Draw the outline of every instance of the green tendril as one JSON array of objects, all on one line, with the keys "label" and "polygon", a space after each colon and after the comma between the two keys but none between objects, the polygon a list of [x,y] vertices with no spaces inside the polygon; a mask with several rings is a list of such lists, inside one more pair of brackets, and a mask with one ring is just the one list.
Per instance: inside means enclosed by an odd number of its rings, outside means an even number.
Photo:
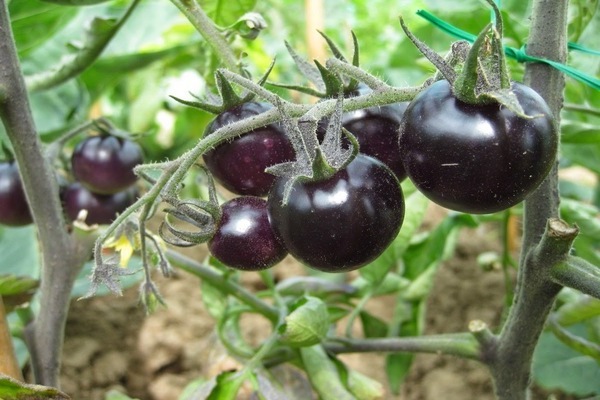
[{"label": "green tendril", "polygon": [[[519,49],[512,47],[504,46],[505,55],[521,63],[526,62],[536,62],[546,64],[564,73],[572,78],[589,86],[596,90],[600,90],[600,79],[586,74],[581,71],[567,65],[540,57],[536,57],[528,55],[524,46]],[[418,10],[417,14],[443,31],[451,35],[460,39],[466,40],[472,43],[476,40],[477,36],[462,30],[437,17],[425,10]],[[568,49],[578,51],[592,55],[600,56],[600,51],[589,49],[579,44],[568,42]]]}]

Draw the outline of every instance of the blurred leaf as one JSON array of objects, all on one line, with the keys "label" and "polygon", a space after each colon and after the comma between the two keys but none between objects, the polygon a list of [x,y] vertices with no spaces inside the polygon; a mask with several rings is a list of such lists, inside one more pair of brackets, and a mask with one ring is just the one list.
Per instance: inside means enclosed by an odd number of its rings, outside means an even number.
[{"label": "blurred leaf", "polygon": [[35,279],[39,277],[41,263],[36,233],[34,226],[30,225],[25,227],[11,228],[4,226],[0,226],[0,254],[2,254],[2,274],[12,274],[18,276],[27,276]]},{"label": "blurred leaf", "polygon": [[112,1],[110,0],[40,0],[48,3],[52,3],[60,5],[81,6],[86,5],[90,5],[99,4],[105,2]]},{"label": "blurred leaf", "polygon": [[212,317],[217,320],[221,319],[225,312],[227,308],[227,297],[220,289],[209,283],[205,280],[201,280],[201,293],[203,302],[206,309]]},{"label": "blurred leaf", "polygon": [[580,121],[564,120],[561,124],[561,143],[582,144],[600,143],[600,126],[593,124],[581,122]]},{"label": "blurred leaf", "polygon": [[210,400],[234,400],[238,399],[237,394],[243,382],[244,381],[236,377],[236,371],[227,371],[219,374],[216,379],[216,386],[212,390],[209,396],[205,399]]},{"label": "blurred leaf", "polygon": [[311,346],[321,342],[327,334],[330,326],[330,321],[327,306],[321,299],[311,296],[303,296],[292,306],[292,310],[285,319],[285,323],[280,328],[281,340],[285,343],[295,347]]},{"label": "blurred leaf", "polygon": [[581,297],[575,301],[564,304],[554,313],[557,323],[563,326],[569,326],[600,315],[600,300],[582,294]]},{"label": "blurred leaf", "polygon": [[54,388],[37,385],[31,385],[23,383],[2,374],[0,374],[0,399],[13,400],[37,400],[41,399],[62,400],[69,400],[70,397]]},{"label": "blurred leaf", "polygon": [[[548,390],[561,390],[567,393],[582,397],[600,394],[600,365],[592,358],[581,354],[563,344],[550,332],[544,332],[541,336],[535,351],[533,361],[533,377],[538,385]],[[584,325],[574,325],[568,329],[574,334],[585,337],[586,329]]]},{"label": "blurred leaf", "polygon": [[113,389],[106,393],[104,400],[138,400],[140,399],[129,397],[129,396],[118,391]]},{"label": "blurred leaf", "polygon": [[435,266],[452,255],[455,247],[459,231],[459,228],[466,227],[472,228],[477,226],[478,222],[476,218],[469,214],[449,214],[434,230],[430,232],[425,240],[417,244],[411,245],[405,254],[406,271],[405,276],[410,279],[414,279],[426,270]]},{"label": "blurred leaf", "polygon": [[411,367],[414,355],[410,353],[396,353],[387,355],[385,362],[385,368],[390,388],[393,393],[398,394],[399,390]]},{"label": "blurred leaf", "polygon": [[391,269],[397,265],[402,255],[408,247],[411,239],[422,223],[429,200],[419,192],[415,191],[405,199],[405,208],[406,212],[402,226],[398,235],[386,250],[374,261],[359,270],[360,275],[375,287],[380,284]]},{"label": "blurred leaf", "polygon": [[342,381],[338,370],[335,364],[328,356],[320,345],[316,345],[309,347],[302,347],[300,351],[302,362],[315,391],[319,394],[321,400],[357,400],[348,390]]},{"label": "blurred leaf", "polygon": [[568,222],[579,226],[580,232],[574,243],[575,253],[579,256],[594,264],[600,264],[600,211],[596,206],[571,199],[562,198],[560,206],[561,217]]},{"label": "blurred leaf", "polygon": [[578,144],[566,143],[561,146],[561,155],[572,163],[585,167],[599,175],[600,175],[600,144],[588,144],[584,146]]},{"label": "blurred leaf", "polygon": [[364,310],[360,312],[360,317],[365,337],[369,338],[380,337],[386,337],[388,333],[388,327],[386,323],[382,320]]},{"label": "blurred leaf", "polygon": [[286,394],[264,375],[259,373],[257,374],[258,388],[258,392],[263,400],[289,400]]},{"label": "blurred leaf", "polygon": [[203,9],[216,24],[224,27],[232,25],[241,17],[248,12],[253,10],[258,0],[240,0],[236,1],[220,0],[198,0]]},{"label": "blurred leaf", "polygon": [[79,9],[72,7],[63,7],[56,5],[45,3],[38,0],[20,0],[16,1],[12,1],[9,6],[9,13],[11,17],[11,23],[15,40],[20,57],[22,57],[52,38],[58,32],[65,27],[66,24],[78,14]]},{"label": "blurred leaf", "polygon": [[35,289],[39,286],[39,281],[33,279],[28,277],[9,275],[0,275],[0,295],[2,298],[7,312],[11,312],[15,307],[30,301],[32,297],[35,293]]}]

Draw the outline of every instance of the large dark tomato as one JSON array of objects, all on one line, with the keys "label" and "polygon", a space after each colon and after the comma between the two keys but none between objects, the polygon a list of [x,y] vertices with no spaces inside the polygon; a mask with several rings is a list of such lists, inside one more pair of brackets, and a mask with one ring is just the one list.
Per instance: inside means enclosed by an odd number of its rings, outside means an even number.
[{"label": "large dark tomato", "polygon": [[222,216],[215,233],[208,244],[211,254],[221,262],[233,268],[249,271],[255,271],[268,268],[279,262],[287,255],[287,251],[273,230],[267,211],[267,202],[262,198],[251,196],[242,196],[228,201],[222,205]]},{"label": "large dark tomato", "polygon": [[78,182],[74,182],[64,189],[62,194],[65,211],[70,220],[75,220],[82,209],[89,211],[85,221],[88,225],[97,224],[109,224],[115,219],[117,215],[123,211],[135,201],[137,192],[135,188],[132,187],[118,193],[106,195],[97,194],[90,191]]},{"label": "large dark tomato", "polygon": [[106,194],[111,194],[119,192],[129,187],[136,182],[137,178],[133,171],[134,166],[142,163],[143,157],[141,147],[133,141],[108,135],[90,136],[78,143],[73,152],[71,161],[73,176],[87,188],[95,193]]},{"label": "large dark tomato", "polygon": [[360,154],[347,166],[326,180],[294,183],[287,204],[283,204],[285,179],[281,178],[277,180],[268,198],[269,210],[273,225],[283,241],[290,254],[310,267],[327,272],[342,272],[358,268],[377,258],[396,236],[403,221],[404,213],[404,201],[402,191],[398,180],[388,167],[374,158]]},{"label": "large dark tomato", "polygon": [[[275,180],[274,176],[265,172],[267,167],[280,163],[293,160],[295,156],[291,144],[281,129],[276,124],[271,124],[249,132],[231,141],[221,144],[203,155],[204,162],[217,180],[226,188],[234,193],[242,195],[266,196]],[[238,121],[255,116],[273,107],[269,103],[248,102],[219,114],[206,128],[205,135],[209,135],[219,128]]]},{"label": "large dark tomato", "polygon": [[8,161],[4,162],[0,162],[0,224],[12,226],[23,226],[32,223],[32,218],[23,188],[17,165],[14,161]]},{"label": "large dark tomato", "polygon": [[433,201],[449,209],[472,213],[492,213],[508,208],[524,200],[545,178],[556,160],[558,137],[552,114],[544,100],[532,88],[513,82],[512,89],[529,118],[523,118],[506,108],[497,104],[481,106],[470,105],[459,101],[452,93],[450,84],[443,80],[433,84],[418,95],[410,104],[405,113],[401,124],[399,141],[401,154],[408,176],[420,191]]}]

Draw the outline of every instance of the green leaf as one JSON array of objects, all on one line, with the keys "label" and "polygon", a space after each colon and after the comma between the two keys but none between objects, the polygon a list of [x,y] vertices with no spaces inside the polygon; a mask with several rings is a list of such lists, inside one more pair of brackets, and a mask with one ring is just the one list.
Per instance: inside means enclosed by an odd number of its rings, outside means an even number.
[{"label": "green leaf", "polygon": [[235,371],[226,371],[218,375],[216,379],[216,386],[212,390],[210,394],[207,398],[207,400],[234,400],[238,399],[237,394],[244,380],[237,377]]},{"label": "green leaf", "polygon": [[28,277],[9,275],[0,275],[0,295],[2,298],[7,311],[8,313],[17,306],[30,301],[35,292],[35,290],[39,285],[39,281],[33,279]]},{"label": "green leaf", "polygon": [[554,313],[556,320],[561,326],[569,326],[600,315],[600,300],[587,296],[582,295],[580,298],[573,302],[570,302],[563,305]]},{"label": "green leaf", "polygon": [[47,3],[52,3],[60,5],[77,6],[91,5],[98,4],[105,2],[112,1],[110,0],[40,0]]},{"label": "green leaf", "polygon": [[37,400],[41,399],[62,400],[69,400],[70,397],[54,388],[37,385],[31,385],[20,382],[4,375],[0,374],[0,399],[7,400]]},{"label": "green leaf", "polygon": [[203,302],[206,309],[212,317],[218,320],[223,316],[227,308],[227,296],[218,288],[204,280],[202,280],[201,285],[201,293]]},{"label": "green leaf", "polygon": [[564,120],[561,124],[561,143],[582,144],[595,144],[600,143],[600,126],[595,124],[578,121],[568,120]]},{"label": "green leaf", "polygon": [[[541,336],[535,351],[533,361],[533,377],[538,385],[548,390],[560,390],[578,396],[588,396],[600,394],[600,365],[592,358],[581,354],[563,344],[550,332],[544,332]],[[585,325],[574,325],[568,329],[574,334],[585,337]]]},{"label": "green leaf", "polygon": [[245,14],[253,10],[258,0],[240,0],[236,1],[222,0],[198,0],[202,8],[215,23],[220,26],[228,26],[232,25],[241,17]]},{"label": "green leaf", "polygon": [[385,364],[386,375],[387,375],[390,388],[393,393],[398,394],[401,386],[411,367],[414,355],[409,353],[396,353],[394,354],[390,354],[386,357]]},{"label": "green leaf", "polygon": [[327,335],[330,325],[330,321],[327,306],[321,299],[311,296],[305,296],[294,304],[293,310],[285,319],[285,323],[280,327],[281,339],[284,343],[297,347],[311,346],[321,342]]},{"label": "green leaf", "polygon": [[9,13],[11,17],[11,23],[15,40],[20,57],[22,57],[52,38],[58,32],[66,26],[68,22],[76,16],[79,10],[77,8],[63,7],[34,0],[20,0],[16,1],[12,1],[9,6]]},{"label": "green leaf", "polygon": [[379,286],[392,268],[398,265],[399,261],[409,245],[410,241],[422,223],[429,201],[424,195],[417,191],[413,191],[405,200],[405,207],[406,211],[403,223],[400,232],[387,249],[374,261],[359,270],[361,276],[375,287]]},{"label": "green leaf", "polygon": [[37,238],[34,227],[30,226],[15,228],[0,226],[0,254],[2,254],[2,272],[5,274],[11,274],[19,276],[27,276],[35,279],[39,277],[39,273],[41,265]]},{"label": "green leaf", "polygon": [[316,345],[309,347],[302,347],[300,350],[301,357],[304,367],[315,390],[319,395],[322,400],[357,400],[348,390],[343,383],[339,372],[334,362],[329,357],[320,345]]},{"label": "green leaf", "polygon": [[359,316],[360,316],[362,326],[365,337],[369,338],[380,337],[386,337],[388,333],[388,327],[386,323],[382,320],[366,311],[361,311]]},{"label": "green leaf", "polygon": [[140,399],[128,397],[129,396],[118,391],[113,389],[106,393],[105,398],[104,400],[138,400]]}]

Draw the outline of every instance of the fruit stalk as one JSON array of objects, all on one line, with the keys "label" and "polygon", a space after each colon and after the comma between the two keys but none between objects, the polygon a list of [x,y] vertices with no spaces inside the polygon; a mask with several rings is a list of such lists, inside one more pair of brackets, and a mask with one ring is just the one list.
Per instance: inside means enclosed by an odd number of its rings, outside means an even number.
[{"label": "fruit stalk", "polygon": [[42,264],[40,295],[41,310],[36,319],[27,329],[26,334],[36,382],[48,386],[58,386],[58,372],[66,319],[72,285],[84,258],[81,250],[67,233],[67,227],[62,215],[57,183],[42,148],[33,119],[28,97],[13,38],[6,0],[0,0],[0,92],[4,94],[0,100],[0,115],[13,149],[15,158],[19,166],[24,189],[37,230],[42,256]]},{"label": "fruit stalk", "polygon": [[[498,400],[524,400],[529,398],[529,387],[531,375],[531,366],[534,349],[561,286],[551,281],[552,266],[566,257],[575,234],[567,227],[562,228],[558,225],[548,224],[548,219],[557,217],[559,200],[558,191],[557,164],[545,180],[525,202],[524,229],[521,260],[518,275],[514,301],[507,320],[498,338],[498,342],[489,365],[494,381]],[[527,49],[528,54],[553,60],[564,63],[566,59],[567,0],[537,0],[533,3],[531,29]],[[541,63],[526,65],[525,83],[538,92],[546,101],[555,116],[557,127],[563,98],[564,78],[559,71]],[[548,240],[559,231],[564,240]],[[543,253],[551,254],[553,257],[539,257]]]}]

